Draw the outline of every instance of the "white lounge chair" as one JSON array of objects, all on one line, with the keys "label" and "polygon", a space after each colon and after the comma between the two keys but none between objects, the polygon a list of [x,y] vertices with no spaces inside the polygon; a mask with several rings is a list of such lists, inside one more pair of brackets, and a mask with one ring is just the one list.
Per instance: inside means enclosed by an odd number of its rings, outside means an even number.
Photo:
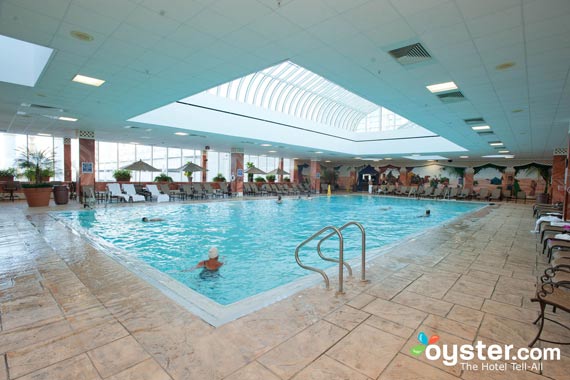
[{"label": "white lounge chair", "polygon": [[127,194],[123,194],[121,190],[120,185],[117,183],[110,183],[106,185],[109,192],[109,199],[111,202],[113,198],[116,198],[118,202],[122,199],[126,202],[130,201],[129,200],[129,196]]},{"label": "white lounge chair", "polygon": [[127,196],[131,198],[133,202],[136,202],[145,201],[145,197],[142,195],[137,194],[135,188],[133,184],[123,184],[122,187],[123,191],[125,192]]},{"label": "white lounge chair", "polygon": [[155,198],[157,198],[156,199],[158,203],[163,202],[169,202],[170,198],[171,197],[167,194],[161,194],[156,185],[152,184],[148,184],[147,186],[146,184],[146,188],[151,194],[151,200]]}]

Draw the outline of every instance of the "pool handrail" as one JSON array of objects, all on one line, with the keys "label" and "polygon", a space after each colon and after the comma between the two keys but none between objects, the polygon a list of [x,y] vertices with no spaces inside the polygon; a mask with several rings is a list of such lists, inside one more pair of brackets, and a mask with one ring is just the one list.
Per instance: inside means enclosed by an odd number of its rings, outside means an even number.
[{"label": "pool handrail", "polygon": [[[364,228],[360,222],[354,221],[350,221],[337,229],[340,231],[344,230],[347,227],[354,225],[360,229],[361,233],[361,282],[367,282],[365,275],[365,269],[366,247],[366,233]],[[338,260],[331,258],[325,257],[322,253],[320,248],[323,241],[324,241],[335,235],[334,231],[320,240],[317,246],[317,251],[319,255],[322,259],[327,261],[338,262]],[[347,268],[349,273],[349,277],[352,277],[352,269],[348,263],[344,262],[344,264]]]},{"label": "pool handrail", "polygon": [[333,226],[326,226],[308,238],[298,245],[295,251],[295,259],[298,264],[301,268],[313,271],[320,273],[323,277],[325,281],[326,289],[329,289],[330,285],[330,282],[328,277],[324,271],[320,269],[303,264],[300,260],[299,255],[299,250],[305,245],[319,236],[324,232],[329,230],[333,230],[332,235],[336,234],[339,238],[339,289],[337,294],[343,294],[343,251],[343,238],[342,234],[339,229]]}]

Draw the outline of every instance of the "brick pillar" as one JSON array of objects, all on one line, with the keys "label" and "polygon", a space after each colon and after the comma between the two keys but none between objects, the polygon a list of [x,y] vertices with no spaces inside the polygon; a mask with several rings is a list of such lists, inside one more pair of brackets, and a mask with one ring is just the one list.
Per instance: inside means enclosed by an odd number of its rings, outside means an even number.
[{"label": "brick pillar", "polygon": [[[95,164],[95,136],[94,132],[88,131],[79,131],[79,159],[80,165],[79,184],[78,193],[82,194],[81,186],[95,186],[95,173],[96,169]],[[87,171],[91,169],[90,173]]]},{"label": "brick pillar", "polygon": [[233,179],[231,185],[232,193],[237,194],[237,196],[243,196],[244,169],[244,154],[243,149],[239,148],[232,148],[231,153],[231,174]]},{"label": "brick pillar", "polygon": [[64,138],[63,152],[64,174],[64,181],[69,182],[73,181],[72,180],[72,171],[71,148],[71,139],[69,138]]},{"label": "brick pillar", "polygon": [[554,155],[553,158],[552,177],[551,175],[552,181],[551,191],[552,197],[552,203],[560,202],[564,202],[564,197],[566,165],[566,155]]},{"label": "brick pillar", "polygon": [[464,187],[467,188],[473,189],[474,175],[474,169],[471,167],[469,167],[465,169],[464,174]]},{"label": "brick pillar", "polygon": [[316,194],[320,193],[320,164],[318,160],[311,160],[310,169],[310,180],[311,188]]},{"label": "brick pillar", "polygon": [[207,155],[208,150],[204,150],[202,151],[201,162],[201,166],[203,169],[203,171],[201,173],[201,182],[206,182],[207,180],[207,160],[208,162]]},{"label": "brick pillar", "polygon": [[[280,172],[283,172],[284,170],[284,160],[281,156],[281,158],[279,158],[278,168]],[[277,180],[277,182],[283,182],[283,174],[279,174]]]},{"label": "brick pillar", "polygon": [[299,169],[298,167],[300,163],[299,160],[295,159],[290,161],[292,162],[292,167],[290,172],[291,174],[291,182],[298,183],[300,183],[300,176]]},{"label": "brick pillar", "polygon": [[399,171],[400,173],[399,180],[403,187],[404,186],[408,186],[408,178],[407,171],[406,167],[401,167]]}]

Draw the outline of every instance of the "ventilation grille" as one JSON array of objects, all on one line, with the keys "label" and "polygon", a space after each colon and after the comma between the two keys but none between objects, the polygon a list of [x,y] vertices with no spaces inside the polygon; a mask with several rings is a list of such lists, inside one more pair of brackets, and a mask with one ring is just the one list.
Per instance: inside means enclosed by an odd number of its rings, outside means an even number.
[{"label": "ventilation grille", "polygon": [[566,156],[568,151],[568,148],[555,148],[553,151],[553,155],[555,156],[559,156],[561,155]]},{"label": "ventilation grille", "polygon": [[64,140],[64,145],[70,145],[71,143],[71,138],[65,137]]},{"label": "ventilation grille", "polygon": [[490,131],[478,131],[477,134],[482,135],[494,135],[494,132]]},{"label": "ventilation grille", "polygon": [[406,46],[389,51],[388,53],[397,60],[400,64],[404,66],[418,63],[426,61],[432,59],[431,55],[427,51],[420,43],[410,45]]},{"label": "ventilation grille", "polygon": [[459,102],[465,100],[465,98],[463,94],[459,91],[454,91],[452,92],[437,94],[436,95],[442,102],[447,104]]},{"label": "ventilation grille", "polygon": [[63,112],[64,110],[62,108],[51,106],[37,104],[21,103],[21,106],[24,107],[35,109],[52,110],[60,112]]},{"label": "ventilation grille", "polygon": [[474,126],[479,125],[486,124],[485,120],[482,118],[471,118],[469,119],[464,119],[464,121],[467,125]]},{"label": "ventilation grille", "polygon": [[95,138],[95,132],[91,131],[87,131],[79,130],[78,133],[78,138],[86,139],[90,139],[94,140]]}]

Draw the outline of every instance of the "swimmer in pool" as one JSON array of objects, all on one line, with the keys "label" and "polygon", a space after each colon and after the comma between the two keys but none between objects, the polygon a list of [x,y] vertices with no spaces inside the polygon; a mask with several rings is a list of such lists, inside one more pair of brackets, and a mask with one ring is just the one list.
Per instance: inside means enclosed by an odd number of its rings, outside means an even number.
[{"label": "swimmer in pool", "polygon": [[427,209],[424,215],[417,216],[420,217],[430,217],[431,213],[429,209]]},{"label": "swimmer in pool", "polygon": [[204,260],[198,263],[193,269],[202,268],[203,268],[210,271],[217,271],[223,264],[223,262],[219,261],[219,252],[217,248],[215,247],[211,247],[208,253],[209,260]]},{"label": "swimmer in pool", "polygon": [[164,221],[164,219],[160,218],[153,218],[143,217],[142,220],[142,222],[155,222]]},{"label": "swimmer in pool", "polygon": [[282,197],[283,196],[279,195],[277,200],[276,203],[281,204],[282,202]]}]

